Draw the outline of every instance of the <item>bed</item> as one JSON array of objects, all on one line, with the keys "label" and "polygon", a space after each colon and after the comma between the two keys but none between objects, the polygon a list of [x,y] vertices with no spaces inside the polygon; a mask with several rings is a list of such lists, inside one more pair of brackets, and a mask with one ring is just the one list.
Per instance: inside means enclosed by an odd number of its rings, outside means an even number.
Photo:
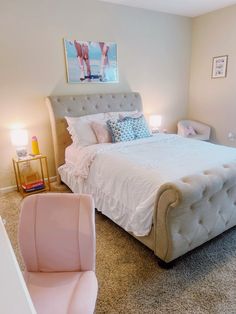
[{"label": "bed", "polygon": [[[73,161],[73,156],[79,155],[72,143],[67,127],[65,116],[75,117],[108,112],[133,111],[142,111],[142,102],[139,93],[116,93],[108,94],[51,96],[46,99],[50,117],[58,182],[62,181],[70,187],[74,193],[91,193],[95,200],[96,208],[152,250],[157,257],[160,265],[164,267],[170,266],[174,260],[215,237],[236,224],[236,149],[184,138],[173,134],[161,134],[148,138],[125,143],[92,145],[86,149],[80,150],[80,157]],[[83,167],[85,162],[86,174],[81,178],[78,174],[78,167]],[[144,206],[149,211],[143,212]]]}]

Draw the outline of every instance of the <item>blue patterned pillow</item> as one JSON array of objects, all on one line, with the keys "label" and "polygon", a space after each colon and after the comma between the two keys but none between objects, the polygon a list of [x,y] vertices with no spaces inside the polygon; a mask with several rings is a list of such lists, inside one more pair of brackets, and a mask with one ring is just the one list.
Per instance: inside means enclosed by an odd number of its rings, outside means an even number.
[{"label": "blue patterned pillow", "polygon": [[135,134],[134,134],[132,121],[129,119],[125,119],[123,120],[119,120],[115,121],[113,120],[109,120],[108,119],[107,124],[111,132],[112,138],[112,142],[120,142],[134,140],[135,138]]},{"label": "blue patterned pillow", "polygon": [[142,116],[136,118],[132,117],[127,117],[123,119],[125,120],[129,120],[132,122],[132,126],[135,137],[135,139],[145,138],[148,137],[152,136],[149,129],[146,121],[143,115],[140,115]]}]

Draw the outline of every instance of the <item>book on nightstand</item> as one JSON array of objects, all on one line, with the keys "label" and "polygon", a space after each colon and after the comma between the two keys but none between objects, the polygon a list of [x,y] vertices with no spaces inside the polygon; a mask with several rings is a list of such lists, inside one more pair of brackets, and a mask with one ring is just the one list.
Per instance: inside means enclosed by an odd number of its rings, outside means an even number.
[{"label": "book on nightstand", "polygon": [[36,191],[42,189],[46,188],[45,187],[43,180],[39,180],[31,183],[22,183],[22,187],[25,192],[29,192]]}]

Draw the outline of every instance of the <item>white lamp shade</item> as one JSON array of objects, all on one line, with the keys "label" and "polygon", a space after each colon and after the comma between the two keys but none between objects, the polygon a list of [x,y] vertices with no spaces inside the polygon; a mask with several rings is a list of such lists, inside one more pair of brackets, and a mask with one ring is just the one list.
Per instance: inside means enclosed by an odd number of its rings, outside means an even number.
[{"label": "white lamp shade", "polygon": [[11,141],[13,145],[14,146],[19,147],[23,147],[28,145],[28,133],[26,129],[13,129],[11,132]]},{"label": "white lamp shade", "polygon": [[158,129],[161,125],[162,120],[162,116],[160,115],[151,115],[149,118],[149,123],[151,128],[154,129]]}]

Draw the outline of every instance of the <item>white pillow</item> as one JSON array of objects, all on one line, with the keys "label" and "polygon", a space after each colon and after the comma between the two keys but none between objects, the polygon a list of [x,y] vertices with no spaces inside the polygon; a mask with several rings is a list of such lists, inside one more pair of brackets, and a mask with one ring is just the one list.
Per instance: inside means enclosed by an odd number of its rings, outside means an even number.
[{"label": "white pillow", "polygon": [[73,142],[77,145],[86,146],[96,144],[98,143],[97,138],[91,126],[92,121],[93,122],[97,122],[106,127],[106,121],[110,119],[115,120],[119,119],[119,115],[125,115],[134,114],[138,112],[136,111],[127,111],[123,112],[111,112],[95,114],[82,116],[80,117],[65,117],[66,120],[68,125],[68,130],[71,136]]},{"label": "white pillow", "polygon": [[90,145],[97,144],[97,139],[90,125],[92,121],[97,121],[105,124],[107,119],[104,113],[100,113],[100,114],[89,115],[78,117],[65,117],[66,120],[68,124],[68,130],[71,136],[73,142],[77,145],[87,146]]},{"label": "white pillow", "polygon": [[137,110],[135,111],[125,111],[121,112],[123,111],[117,112],[108,112],[106,113],[107,117],[107,120],[113,120],[124,119],[122,118],[135,115],[139,112]]}]

